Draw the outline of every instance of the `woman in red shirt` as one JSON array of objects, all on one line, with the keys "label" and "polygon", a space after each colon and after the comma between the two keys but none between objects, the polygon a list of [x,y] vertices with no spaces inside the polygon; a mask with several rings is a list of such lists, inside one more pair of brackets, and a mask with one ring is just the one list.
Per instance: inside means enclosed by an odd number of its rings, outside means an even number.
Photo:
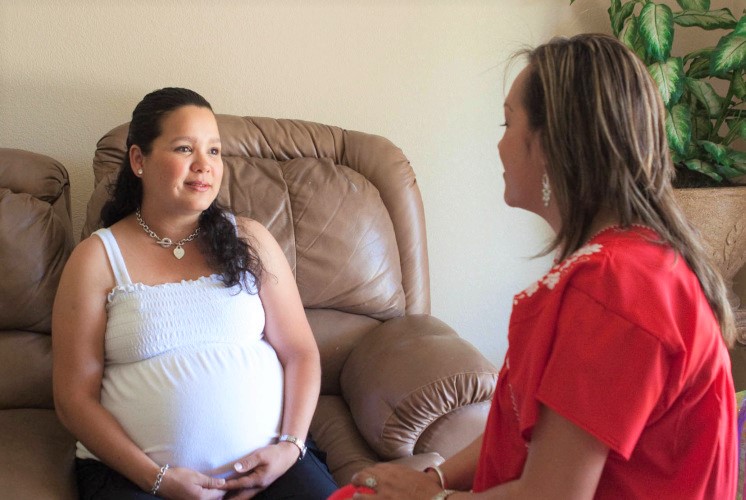
[{"label": "woman in red shirt", "polygon": [[478,498],[735,498],[737,474],[736,410],[727,348],[736,332],[722,281],[675,202],[671,184],[673,168],[666,141],[664,110],[660,96],[643,63],[619,41],[606,35],[581,35],[568,39],[557,39],[528,52],[528,66],[518,75],[505,101],[505,132],[498,147],[504,170],[506,204],[541,215],[557,234],[546,252],[556,250],[556,263],[542,279],[515,297],[508,333],[509,346],[484,435],[439,467],[422,472],[382,463],[357,473],[352,483],[359,488],[354,497],[443,499]]}]

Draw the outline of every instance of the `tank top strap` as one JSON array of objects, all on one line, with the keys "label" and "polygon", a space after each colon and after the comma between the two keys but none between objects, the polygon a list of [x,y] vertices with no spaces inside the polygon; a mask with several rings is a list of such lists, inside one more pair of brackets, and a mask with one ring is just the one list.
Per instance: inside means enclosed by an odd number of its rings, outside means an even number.
[{"label": "tank top strap", "polygon": [[109,228],[102,228],[92,233],[101,239],[104,245],[112,270],[114,274],[117,286],[128,285],[132,284],[131,280],[126,267],[121,251],[115,238],[112,232]]},{"label": "tank top strap", "polygon": [[237,221],[235,215],[231,212],[226,211],[225,214],[225,218],[231,222],[236,229],[237,231]]}]

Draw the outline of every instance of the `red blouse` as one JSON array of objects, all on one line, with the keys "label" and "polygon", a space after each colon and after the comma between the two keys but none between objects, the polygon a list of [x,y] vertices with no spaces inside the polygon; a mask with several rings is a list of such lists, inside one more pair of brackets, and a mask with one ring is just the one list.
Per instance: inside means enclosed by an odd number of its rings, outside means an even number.
[{"label": "red blouse", "polygon": [[652,242],[659,237],[649,229],[634,227],[629,230],[614,228],[604,231],[515,298],[508,334],[509,347],[489,416],[473,490],[479,492],[520,477],[542,403],[603,442],[610,450],[596,493],[596,498],[735,498],[737,474],[737,448],[735,400],[729,357],[717,322],[697,280],[683,259],[666,246]]}]

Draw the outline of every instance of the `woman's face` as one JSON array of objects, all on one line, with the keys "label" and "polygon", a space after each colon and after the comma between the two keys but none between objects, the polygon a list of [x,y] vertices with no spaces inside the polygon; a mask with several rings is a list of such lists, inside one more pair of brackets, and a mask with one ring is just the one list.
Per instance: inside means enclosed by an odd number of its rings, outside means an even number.
[{"label": "woman's face", "polygon": [[505,190],[504,195],[505,202],[510,206],[525,209],[546,217],[547,208],[542,203],[542,177],[545,172],[546,161],[541,144],[539,132],[531,129],[529,125],[529,118],[524,105],[524,91],[529,73],[528,66],[516,78],[509,92],[504,105],[505,123],[505,131],[502,138],[498,144],[499,153],[504,169]]},{"label": "woman's face", "polygon": [[190,211],[200,212],[206,209],[217,197],[222,179],[223,169],[220,138],[216,121],[213,113],[209,108],[187,105],[176,109],[165,115],[160,124],[161,134],[153,141],[151,151],[148,155],[143,155],[139,147],[133,146],[130,153],[132,167],[135,172],[142,168],[143,196],[143,204],[157,202],[162,210],[175,212]]}]

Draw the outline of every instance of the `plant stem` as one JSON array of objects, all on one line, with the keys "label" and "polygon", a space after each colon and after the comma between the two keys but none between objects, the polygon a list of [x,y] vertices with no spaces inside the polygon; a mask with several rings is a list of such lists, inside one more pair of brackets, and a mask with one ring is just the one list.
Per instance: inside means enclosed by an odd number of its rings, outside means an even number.
[{"label": "plant stem", "polygon": [[722,110],[714,128],[713,129],[709,138],[710,142],[719,142],[714,140],[719,137],[719,131],[728,113],[734,93],[736,77],[740,75],[740,71],[734,70],[729,81],[728,90],[722,106]]}]

